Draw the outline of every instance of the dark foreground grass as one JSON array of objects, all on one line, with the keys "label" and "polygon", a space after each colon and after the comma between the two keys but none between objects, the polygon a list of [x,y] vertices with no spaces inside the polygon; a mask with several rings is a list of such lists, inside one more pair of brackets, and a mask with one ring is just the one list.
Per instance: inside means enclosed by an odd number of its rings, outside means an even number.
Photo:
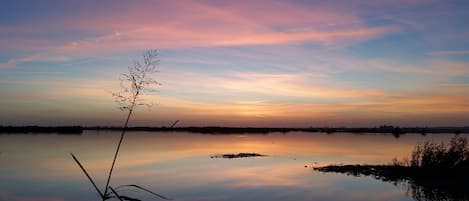
[{"label": "dark foreground grass", "polygon": [[412,153],[412,157],[410,161],[400,161],[394,160],[392,164],[388,165],[333,165],[322,167],[316,167],[315,170],[323,172],[343,173],[348,175],[359,176],[370,176],[383,181],[395,183],[407,183],[409,194],[416,200],[445,200],[449,201],[464,200],[469,200],[469,145],[466,138],[459,137],[455,137],[448,144],[427,142],[421,145],[416,146]]},{"label": "dark foreground grass", "polygon": [[445,200],[450,201],[469,200],[469,175],[466,169],[424,169],[416,167],[389,165],[331,165],[333,166],[320,167],[314,169],[323,172],[329,172],[342,173],[355,176],[371,176],[376,179],[396,184],[400,183],[404,183],[408,184],[408,193],[416,200],[424,200],[428,201]]}]

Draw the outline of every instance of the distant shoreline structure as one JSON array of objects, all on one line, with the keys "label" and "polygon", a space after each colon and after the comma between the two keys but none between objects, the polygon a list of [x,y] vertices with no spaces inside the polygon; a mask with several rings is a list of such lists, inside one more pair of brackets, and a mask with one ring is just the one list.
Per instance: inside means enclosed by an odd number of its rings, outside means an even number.
[{"label": "distant shoreline structure", "polygon": [[[411,133],[416,134],[440,134],[444,133],[465,134],[469,133],[469,126],[461,127],[397,127],[391,126],[369,127],[317,127],[295,128],[281,128],[259,127],[220,127],[213,126],[209,127],[128,127],[128,131],[164,132],[184,132],[208,134],[265,134],[277,132],[281,133],[294,132],[329,133],[327,134],[338,133],[346,133],[365,134],[369,133],[384,134],[392,134],[397,137],[403,134]],[[91,127],[75,126],[60,126],[56,127],[34,126],[0,126],[0,134],[36,134],[40,133],[63,134],[82,134],[85,130],[108,131],[119,131],[123,129],[122,127],[100,126]]]}]

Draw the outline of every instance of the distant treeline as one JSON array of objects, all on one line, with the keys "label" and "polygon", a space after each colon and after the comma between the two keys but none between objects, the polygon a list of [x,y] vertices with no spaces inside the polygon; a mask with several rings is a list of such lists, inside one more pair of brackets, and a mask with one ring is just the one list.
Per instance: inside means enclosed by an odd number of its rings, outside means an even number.
[{"label": "distant treeline", "polygon": [[[207,133],[210,134],[225,134],[248,133],[265,133],[280,132],[284,133],[289,132],[311,132],[334,133],[385,133],[398,135],[408,133],[428,134],[433,133],[454,133],[458,134],[463,133],[469,133],[469,127],[408,127],[380,126],[381,127],[365,128],[367,127],[359,128],[350,128],[342,127],[338,128],[324,127],[293,128],[272,128],[264,127],[266,128],[256,127],[171,127],[131,127],[127,129],[130,131],[142,131],[165,132],[165,131],[180,132]],[[86,130],[122,130],[122,127],[87,127]]]},{"label": "distant treeline", "polygon": [[83,132],[84,128],[81,126],[65,126],[53,127],[33,126],[0,126],[0,134],[18,134],[39,133],[46,133],[67,134],[80,134]]},{"label": "distant treeline", "polygon": [[[189,132],[193,133],[216,134],[240,134],[238,133],[265,134],[275,132],[284,132],[282,133],[298,131],[307,132],[321,132],[321,130],[314,128],[270,128],[248,127],[129,127],[128,130],[131,131],[138,131],[161,132]],[[86,129],[93,130],[122,130],[122,127],[89,127]]]},{"label": "distant treeline", "polygon": [[[126,129],[129,131],[166,132],[185,132],[211,134],[236,134],[240,133],[247,134],[266,134],[276,132],[284,133],[291,132],[316,132],[333,134],[331,133],[353,133],[360,134],[373,133],[392,134],[397,137],[403,134],[410,133],[426,134],[439,133],[453,133],[458,134],[465,133],[469,133],[469,127],[405,127],[381,126],[380,127],[364,128],[352,128],[340,127],[336,128],[328,127],[287,128],[276,128],[244,127],[130,127]],[[48,133],[71,134],[80,134],[85,130],[100,130],[119,131],[123,129],[122,127],[93,127],[71,126],[52,127],[32,126],[0,126],[0,133],[6,133],[10,134],[19,133]]]}]

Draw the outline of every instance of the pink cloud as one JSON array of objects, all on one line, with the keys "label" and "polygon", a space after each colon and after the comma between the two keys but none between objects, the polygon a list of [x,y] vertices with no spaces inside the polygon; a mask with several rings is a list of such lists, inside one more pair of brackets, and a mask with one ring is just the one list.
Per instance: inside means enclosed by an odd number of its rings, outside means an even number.
[{"label": "pink cloud", "polygon": [[[322,44],[328,46],[340,46],[367,40],[398,31],[399,27],[389,26],[368,26],[360,16],[351,10],[346,10],[324,5],[311,6],[307,8],[284,2],[260,2],[245,4],[233,4],[225,2],[211,5],[195,1],[187,1],[155,2],[144,2],[123,8],[117,12],[111,9],[90,14],[65,16],[60,19],[53,19],[31,25],[27,28],[45,32],[51,29],[71,31],[78,33],[94,33],[90,36],[63,41],[60,45],[51,39],[50,51],[69,53],[80,53],[135,50],[146,49],[150,47],[167,48],[172,48],[202,46],[225,46],[291,44],[310,42]],[[35,44],[28,41],[20,42],[13,44],[2,41],[10,46],[26,47]],[[20,28],[11,28],[9,30],[14,30]]]}]

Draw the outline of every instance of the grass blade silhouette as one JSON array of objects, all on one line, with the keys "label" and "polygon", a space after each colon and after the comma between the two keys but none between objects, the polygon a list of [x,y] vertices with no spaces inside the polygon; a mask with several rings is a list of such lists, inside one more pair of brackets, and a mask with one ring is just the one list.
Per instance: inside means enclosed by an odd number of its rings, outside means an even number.
[{"label": "grass blade silhouette", "polygon": [[79,161],[73,154],[74,153],[70,153],[72,157],[84,173],[87,177],[96,190],[103,199],[103,201],[106,197],[99,189],[96,184],[88,173]]},{"label": "grass blade silhouette", "polygon": [[167,200],[172,200],[172,199],[156,193],[152,191],[138,185],[133,184],[131,185],[123,185],[116,188],[118,189],[124,187],[132,187],[142,190],[151,194],[162,199]]},{"label": "grass blade silhouette", "polygon": [[117,198],[118,199],[121,201],[124,201],[121,197],[113,188],[109,186],[109,190],[110,188],[113,194],[114,192],[114,194]]},{"label": "grass blade silhouette", "polygon": [[180,120],[176,120],[169,128],[173,128],[179,121]]},{"label": "grass blade silhouette", "polygon": [[110,169],[107,180],[105,188],[105,195],[107,192],[107,190],[109,186],[110,181],[117,157],[123,140],[125,133],[127,129],[128,123],[133,110],[133,108],[135,105],[135,101],[136,97],[135,97],[130,110],[129,111],[125,124],[125,125],[121,134],[118,145],[117,144],[116,152],[115,152],[111,168]]}]

